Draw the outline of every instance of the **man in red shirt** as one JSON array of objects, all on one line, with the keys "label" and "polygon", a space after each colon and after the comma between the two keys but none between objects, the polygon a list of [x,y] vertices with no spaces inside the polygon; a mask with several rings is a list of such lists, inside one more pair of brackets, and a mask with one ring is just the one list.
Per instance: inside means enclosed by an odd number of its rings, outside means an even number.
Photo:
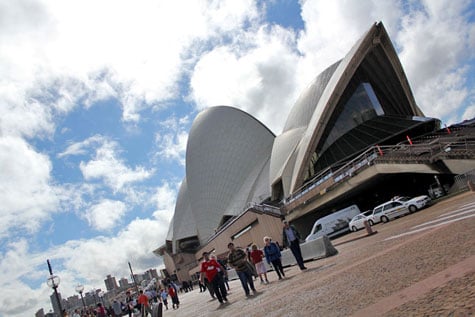
[{"label": "man in red shirt", "polygon": [[152,314],[152,311],[149,304],[149,300],[147,296],[147,295],[144,294],[143,290],[140,290],[139,293],[140,294],[137,300],[138,304],[140,304],[141,308],[141,313],[142,317],[144,317],[148,316],[148,313]]},{"label": "man in red shirt", "polygon": [[224,268],[214,259],[210,259],[208,251],[203,253],[204,260],[201,264],[200,279],[201,283],[203,283],[205,275],[213,289],[217,298],[221,306],[228,302],[227,297],[227,293],[222,274],[219,274],[220,270],[224,273]]}]

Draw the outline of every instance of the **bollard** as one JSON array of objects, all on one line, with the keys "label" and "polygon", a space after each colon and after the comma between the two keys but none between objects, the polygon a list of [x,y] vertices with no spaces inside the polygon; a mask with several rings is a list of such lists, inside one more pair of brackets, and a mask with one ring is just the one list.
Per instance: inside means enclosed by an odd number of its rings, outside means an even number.
[{"label": "bollard", "polygon": [[364,220],[364,225],[366,229],[368,235],[372,235],[376,233],[377,233],[377,231],[373,231],[372,228],[369,223],[368,220]]}]

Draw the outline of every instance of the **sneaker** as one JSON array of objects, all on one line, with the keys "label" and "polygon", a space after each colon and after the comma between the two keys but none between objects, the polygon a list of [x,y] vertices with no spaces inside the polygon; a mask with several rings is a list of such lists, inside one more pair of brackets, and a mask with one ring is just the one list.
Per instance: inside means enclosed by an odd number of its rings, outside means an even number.
[{"label": "sneaker", "polygon": [[267,280],[265,280],[265,284],[269,284],[269,281]]},{"label": "sneaker", "polygon": [[308,269],[304,266],[304,267],[299,268],[302,270],[306,270]]}]

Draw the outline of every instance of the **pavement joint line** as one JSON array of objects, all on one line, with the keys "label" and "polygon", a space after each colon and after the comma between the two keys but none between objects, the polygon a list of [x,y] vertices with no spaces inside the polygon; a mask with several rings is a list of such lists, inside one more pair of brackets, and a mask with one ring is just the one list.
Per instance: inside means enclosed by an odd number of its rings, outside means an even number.
[{"label": "pavement joint line", "polygon": [[382,299],[351,315],[351,317],[363,317],[381,315],[408,302],[409,302],[421,297],[430,291],[446,284],[453,279],[460,278],[467,274],[475,271],[475,255],[472,256],[458,263],[448,267],[448,268],[410,286]]},{"label": "pavement joint line", "polygon": [[442,223],[448,220],[449,219],[454,218],[459,219],[456,217],[459,217],[466,214],[475,214],[475,210],[474,209],[470,209],[470,210],[463,211],[459,211],[456,213],[452,213],[444,215],[439,216],[437,219],[425,222],[421,224],[411,227],[411,229],[423,227],[433,223]]},{"label": "pavement joint line", "polygon": [[475,217],[475,214],[472,214],[458,218],[446,221],[442,223],[437,224],[424,227],[410,231],[405,232],[397,235],[394,235],[385,239],[385,241],[394,239],[402,237],[408,235],[415,234],[422,231],[428,230],[442,226],[448,225],[448,224],[466,219],[473,217]]},{"label": "pavement joint line", "polygon": [[[440,229],[442,226],[433,228],[424,232],[422,232],[388,248],[378,252],[364,259],[359,260],[352,263],[351,265],[340,268],[329,274],[323,277],[322,276],[321,284],[324,281],[329,279],[333,277],[352,270],[353,268],[364,264],[373,261],[377,258],[385,255],[401,248],[405,245],[413,242],[417,241],[423,237],[432,233]],[[275,300],[281,297],[287,296],[284,292],[281,296],[276,294],[272,300]],[[313,290],[315,286],[309,286],[311,287],[301,288],[301,290],[311,289]],[[336,262],[333,264],[337,265],[340,263]],[[334,257],[338,257],[338,254],[334,256]],[[368,315],[364,317],[371,316],[372,315]],[[319,270],[315,271],[318,272]]]}]

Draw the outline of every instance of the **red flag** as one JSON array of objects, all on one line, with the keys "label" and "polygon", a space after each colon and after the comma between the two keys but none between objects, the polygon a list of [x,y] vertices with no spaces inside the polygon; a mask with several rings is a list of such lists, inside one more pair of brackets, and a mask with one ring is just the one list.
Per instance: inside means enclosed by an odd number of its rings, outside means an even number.
[{"label": "red flag", "polygon": [[449,127],[447,127],[446,123],[445,125],[446,129],[449,135],[450,133],[451,135],[451,131]]},{"label": "red flag", "polygon": [[380,145],[376,145],[377,148],[380,155],[381,156],[383,156],[383,152],[379,146]]},{"label": "red flag", "polygon": [[408,134],[406,137],[410,145],[413,145],[412,141],[409,136]]}]

